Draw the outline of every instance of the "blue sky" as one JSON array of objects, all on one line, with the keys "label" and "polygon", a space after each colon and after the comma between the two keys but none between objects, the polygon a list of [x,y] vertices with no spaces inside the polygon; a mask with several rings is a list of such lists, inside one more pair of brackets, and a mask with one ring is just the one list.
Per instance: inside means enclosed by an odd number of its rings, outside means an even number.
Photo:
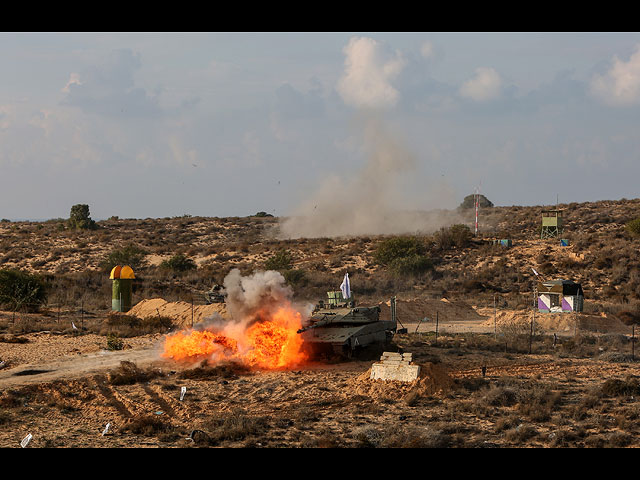
[{"label": "blue sky", "polygon": [[[263,210],[280,216],[300,213],[302,206],[329,201],[332,186],[339,189],[342,204],[372,201],[362,191],[367,184],[395,208],[414,210],[455,207],[477,187],[497,205],[540,205],[567,202],[637,197],[640,174],[640,33],[427,33],[359,32],[233,33],[0,33],[0,218],[67,218],[72,204],[89,203],[93,218],[143,218],[181,215],[246,216]],[[391,157],[374,161],[382,150]]]}]

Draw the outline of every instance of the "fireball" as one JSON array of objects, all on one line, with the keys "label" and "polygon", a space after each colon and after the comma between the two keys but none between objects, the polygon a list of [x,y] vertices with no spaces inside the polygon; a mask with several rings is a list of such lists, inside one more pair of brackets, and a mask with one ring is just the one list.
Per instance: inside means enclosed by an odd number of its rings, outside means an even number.
[{"label": "fireball", "polygon": [[289,305],[283,305],[272,312],[260,311],[249,321],[245,321],[246,328],[221,328],[217,331],[207,330],[178,332],[165,338],[163,357],[178,361],[195,362],[206,358],[210,362],[229,360],[236,361],[256,369],[283,369],[292,368],[306,361],[308,357],[302,350],[302,340],[296,331],[301,327],[302,315]]}]

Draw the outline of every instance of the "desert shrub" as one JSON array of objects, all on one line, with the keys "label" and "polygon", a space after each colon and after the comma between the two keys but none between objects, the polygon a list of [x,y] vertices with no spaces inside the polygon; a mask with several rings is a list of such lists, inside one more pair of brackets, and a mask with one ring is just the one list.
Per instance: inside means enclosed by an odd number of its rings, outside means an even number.
[{"label": "desert shrub", "polygon": [[263,211],[259,211],[261,212],[258,212],[253,216],[258,217],[273,217],[273,215],[265,212]]},{"label": "desert shrub", "polygon": [[281,249],[276,253],[272,256],[266,260],[264,265],[266,270],[274,270],[279,271],[290,270],[292,267],[292,261],[293,261],[291,253],[285,249]]},{"label": "desert shrub", "polygon": [[282,272],[285,279],[287,283],[293,286],[304,286],[307,282],[306,272],[302,269],[289,269]]},{"label": "desert shrub", "polygon": [[631,377],[624,380],[616,379],[608,379],[602,384],[601,391],[603,395],[611,397],[618,396],[636,396],[640,394],[640,385],[637,379]]},{"label": "desert shrub", "polygon": [[107,349],[111,351],[120,350],[124,349],[124,343],[122,339],[116,334],[108,334],[107,337]]},{"label": "desert shrub", "polygon": [[468,246],[470,242],[473,237],[473,235],[469,227],[463,224],[454,224],[449,228],[455,247],[462,248]]},{"label": "desert shrub", "polygon": [[67,223],[70,229],[96,229],[97,225],[95,221],[91,219],[90,215],[89,206],[85,204],[77,204],[72,206],[70,213],[70,217]]},{"label": "desert shrub", "polygon": [[562,399],[561,393],[552,390],[546,386],[535,385],[533,388],[519,392],[519,398],[518,411],[522,414],[528,416],[531,421],[538,422],[543,422],[549,420],[556,406],[560,404]]},{"label": "desert shrub", "polygon": [[484,400],[488,405],[493,406],[511,406],[515,404],[517,400],[517,392],[511,388],[498,386],[493,386],[484,393]]},{"label": "desert shrub", "polygon": [[374,254],[374,260],[379,264],[386,266],[392,272],[397,275],[406,276],[416,276],[430,270],[433,266],[431,259],[426,254],[426,247],[423,241],[416,237],[401,236],[388,239],[379,244]]},{"label": "desert shrub", "polygon": [[506,432],[505,436],[508,441],[520,443],[531,439],[538,435],[537,431],[532,425],[524,424],[520,424],[515,428]]},{"label": "desert shrub", "polygon": [[625,227],[626,231],[633,235],[640,235],[640,218],[637,218],[626,223]]},{"label": "desert shrub", "polygon": [[124,430],[138,435],[151,436],[157,435],[162,433],[166,433],[173,428],[167,421],[156,416],[141,416],[135,418],[125,426]]},{"label": "desert shrub", "polygon": [[109,272],[117,265],[129,265],[134,271],[144,265],[144,258],[147,253],[145,250],[135,245],[129,245],[124,247],[112,250],[100,264],[101,269],[105,272]]},{"label": "desert shrub", "polygon": [[251,436],[258,436],[264,434],[268,431],[269,427],[268,419],[265,417],[253,417],[246,414],[243,410],[237,409],[227,413],[222,413],[206,422],[205,427],[213,444],[226,440],[235,441],[239,441]]},{"label": "desert shrub", "polygon": [[39,276],[18,270],[8,269],[0,269],[0,304],[15,311],[23,308],[29,311],[36,311],[47,301],[47,291],[43,279]]},{"label": "desert shrub", "polygon": [[183,254],[176,254],[169,259],[165,260],[160,264],[160,268],[177,272],[183,272],[196,269],[198,267],[194,261]]},{"label": "desert shrub", "polygon": [[465,224],[456,224],[449,227],[443,227],[433,235],[434,245],[435,249],[441,251],[446,251],[454,247],[461,248],[468,246],[473,236],[470,229]]}]

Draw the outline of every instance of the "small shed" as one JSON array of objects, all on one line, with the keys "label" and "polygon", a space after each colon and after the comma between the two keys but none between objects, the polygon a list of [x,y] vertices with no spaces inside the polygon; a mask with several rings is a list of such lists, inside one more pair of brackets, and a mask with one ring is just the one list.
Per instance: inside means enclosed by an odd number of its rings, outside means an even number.
[{"label": "small shed", "polygon": [[583,308],[584,298],[583,290],[580,284],[569,280],[560,279],[546,282],[539,281],[537,285],[538,299],[538,311],[543,313],[582,312]]}]

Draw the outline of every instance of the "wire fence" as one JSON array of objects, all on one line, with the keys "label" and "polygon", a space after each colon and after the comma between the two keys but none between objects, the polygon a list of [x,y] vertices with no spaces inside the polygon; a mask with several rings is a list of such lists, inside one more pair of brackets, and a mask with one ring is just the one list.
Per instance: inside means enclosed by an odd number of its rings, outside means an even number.
[{"label": "wire fence", "polygon": [[[498,308],[496,303],[493,307],[493,315],[483,315],[482,320],[470,320],[458,319],[454,321],[441,318],[438,311],[433,317],[409,318],[396,314],[398,329],[405,329],[407,334],[433,334],[436,339],[450,334],[491,335],[498,341],[504,341],[507,337],[516,335],[529,337],[529,345],[543,337],[553,337],[554,344],[568,338],[577,338],[583,336],[617,336],[623,339],[622,345],[635,358],[636,327],[607,317],[593,318],[573,313],[549,314],[531,310],[515,310]],[[88,322],[100,321],[114,312],[110,304],[106,302],[101,305],[76,299],[40,304],[21,304],[18,308],[0,313],[0,320],[11,326],[19,322],[23,322],[36,326],[38,322],[43,323],[43,319],[48,319],[48,323],[54,323],[62,329],[84,329]],[[210,303],[201,292],[182,293],[170,295],[162,299],[168,302],[183,302],[191,305],[192,313],[197,306],[206,305]],[[506,321],[499,316],[505,313],[517,315],[513,318]],[[547,321],[547,315],[553,315],[555,319],[562,318],[557,324]],[[132,303],[132,308],[143,299]],[[192,315],[191,326],[195,323]]]}]

